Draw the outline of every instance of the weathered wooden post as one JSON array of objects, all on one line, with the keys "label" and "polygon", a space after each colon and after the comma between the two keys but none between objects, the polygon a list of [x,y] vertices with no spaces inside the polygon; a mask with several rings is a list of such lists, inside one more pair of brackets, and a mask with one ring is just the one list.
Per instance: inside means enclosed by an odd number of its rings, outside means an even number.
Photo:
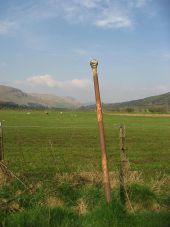
[{"label": "weathered wooden post", "polygon": [[92,60],[90,63],[92,70],[93,74],[94,86],[96,102],[97,117],[98,121],[99,133],[100,143],[102,155],[102,162],[103,178],[103,182],[105,193],[105,195],[107,203],[109,203],[111,199],[111,192],[109,174],[107,160],[107,155],[106,150],[105,139],[104,128],[103,119],[102,108],[101,103],[99,86],[98,79],[98,75],[97,71],[98,61],[96,60]]},{"label": "weathered wooden post", "polygon": [[125,177],[129,169],[129,164],[127,158],[125,146],[125,127],[126,126],[122,125],[121,124],[119,132],[120,146],[120,171],[119,175],[120,179],[120,199],[123,205],[126,205],[126,201],[125,184]]},{"label": "weathered wooden post", "polygon": [[123,172],[127,172],[129,169],[129,163],[127,157],[125,143],[125,127],[126,126],[122,125],[121,124],[119,133],[120,143],[120,150],[121,164],[123,171]]},{"label": "weathered wooden post", "polygon": [[4,153],[3,140],[3,126],[1,122],[0,123],[0,161],[2,161],[4,157]]}]

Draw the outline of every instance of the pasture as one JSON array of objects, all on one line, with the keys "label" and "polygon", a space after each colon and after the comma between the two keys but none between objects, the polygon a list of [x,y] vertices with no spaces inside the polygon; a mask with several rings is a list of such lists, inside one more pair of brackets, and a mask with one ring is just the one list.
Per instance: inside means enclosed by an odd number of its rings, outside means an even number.
[{"label": "pasture", "polygon": [[[50,112],[48,116],[42,111],[33,111],[30,115],[26,115],[26,111],[1,111],[0,116],[1,121],[4,120],[4,136],[5,158],[13,170],[36,171],[47,171],[61,169],[65,172],[68,168],[70,172],[81,171],[100,170],[101,154],[98,135],[98,127],[95,112],[65,112],[62,114],[59,112]],[[110,170],[116,170],[120,155],[119,148],[119,125],[124,124],[126,128],[126,140],[127,152],[132,168],[136,170],[142,170],[152,175],[155,171],[163,171],[168,174],[168,168],[170,149],[170,118],[145,117],[117,116],[104,114],[104,118],[106,142]]]},{"label": "pasture", "polygon": [[[104,113],[105,134],[109,165],[110,172],[118,171],[120,158],[119,143],[119,125],[124,124],[126,128],[126,145],[128,158],[130,162],[131,169],[139,174],[138,182],[134,182],[130,187],[131,194],[135,190],[139,193],[137,201],[141,201],[141,197],[149,195],[149,199],[158,206],[157,212],[149,206],[141,205],[142,214],[138,208],[135,214],[128,214],[120,205],[118,199],[118,187],[113,190],[113,203],[110,207],[106,207],[103,196],[102,187],[100,182],[88,185],[81,179],[70,181],[70,175],[74,173],[94,173],[98,174],[101,170],[101,153],[99,143],[96,115],[94,111],[85,112],[77,111],[66,111],[62,113],[58,111],[50,111],[48,115],[41,111],[30,111],[30,115],[25,111],[15,111],[1,110],[0,115],[0,120],[4,125],[4,150],[5,164],[21,181],[14,180],[1,188],[1,199],[15,198],[18,191],[24,191],[26,186],[28,191],[21,193],[21,197],[17,197],[16,202],[18,208],[14,209],[7,207],[5,211],[1,209],[1,221],[4,226],[96,226],[142,226],[148,226],[142,224],[147,222],[149,226],[168,226],[169,222],[169,218],[167,214],[169,193],[168,182],[169,169],[170,139],[170,117],[120,116],[112,115]],[[158,183],[159,191],[154,190],[154,184]],[[53,199],[52,208],[49,201]],[[55,218],[59,220],[56,225]],[[45,221],[40,220],[45,216]],[[126,220],[130,220],[128,225]],[[165,182],[160,181],[164,178]],[[104,220],[100,219],[103,215]],[[104,225],[105,222],[110,224]],[[139,183],[138,187],[135,183]],[[146,195],[142,194],[146,191]],[[148,221],[152,216],[152,220]]]}]

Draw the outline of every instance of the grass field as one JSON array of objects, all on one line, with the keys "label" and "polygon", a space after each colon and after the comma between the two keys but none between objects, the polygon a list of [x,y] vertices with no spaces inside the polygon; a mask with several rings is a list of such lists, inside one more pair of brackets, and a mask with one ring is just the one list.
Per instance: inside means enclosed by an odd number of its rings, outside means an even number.
[{"label": "grass field", "polygon": [[[124,124],[126,128],[126,142],[127,152],[132,171],[138,171],[141,179],[128,185],[129,195],[136,210],[134,214],[124,209],[119,201],[118,191],[118,187],[112,188],[113,198],[113,203],[109,206],[105,205],[103,192],[101,182],[96,182],[93,184],[88,184],[80,179],[70,179],[71,173],[97,173],[101,171],[101,154],[98,136],[98,129],[95,112],[80,112],[76,111],[60,112],[51,112],[47,115],[42,111],[33,111],[29,114],[25,111],[8,111],[2,110],[0,113],[0,119],[4,124],[4,132],[5,162],[9,169],[15,173],[26,186],[23,185],[16,179],[0,188],[1,206],[1,220],[2,226],[166,226],[170,225],[168,212],[169,194],[168,179],[169,171],[170,137],[170,118],[166,117],[120,116],[116,116],[105,113],[104,118],[107,150],[109,161],[109,170],[113,172],[118,170],[120,157],[119,146],[119,128],[120,124]],[[56,174],[63,175],[60,179],[56,178]],[[145,197],[148,202],[145,204],[143,200]],[[13,205],[10,200],[12,198]]]}]

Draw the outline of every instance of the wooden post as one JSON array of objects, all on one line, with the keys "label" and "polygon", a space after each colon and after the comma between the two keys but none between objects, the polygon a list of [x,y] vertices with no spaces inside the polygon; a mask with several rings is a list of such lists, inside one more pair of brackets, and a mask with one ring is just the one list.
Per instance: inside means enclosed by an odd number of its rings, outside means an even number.
[{"label": "wooden post", "polygon": [[0,123],[0,161],[2,161],[4,157],[4,153],[3,140],[3,126],[1,121]]},{"label": "wooden post", "polygon": [[125,178],[127,171],[128,173],[129,168],[129,164],[127,158],[125,146],[125,127],[126,126],[122,125],[121,124],[119,132],[120,146],[120,160],[121,158],[120,165],[120,171],[119,175],[120,179],[120,199],[123,205],[127,204],[126,203],[126,199],[125,186]]},{"label": "wooden post", "polygon": [[121,124],[119,133],[120,143],[120,154],[122,166],[124,172],[127,172],[129,169],[129,163],[127,157],[125,143],[125,127],[126,126],[122,125]]},{"label": "wooden post", "polygon": [[96,102],[97,115],[99,131],[100,143],[102,155],[102,162],[103,178],[103,182],[105,193],[105,195],[107,203],[109,203],[111,199],[111,191],[109,175],[107,160],[107,155],[105,141],[104,127],[103,120],[103,116],[101,103],[99,86],[97,68],[98,64],[97,60],[92,60],[90,63],[92,70],[93,74],[94,86]]},{"label": "wooden post", "polygon": [[126,204],[126,200],[125,185],[124,178],[124,174],[122,166],[122,163],[120,162],[119,176],[120,186],[120,200],[123,206],[127,205]]}]

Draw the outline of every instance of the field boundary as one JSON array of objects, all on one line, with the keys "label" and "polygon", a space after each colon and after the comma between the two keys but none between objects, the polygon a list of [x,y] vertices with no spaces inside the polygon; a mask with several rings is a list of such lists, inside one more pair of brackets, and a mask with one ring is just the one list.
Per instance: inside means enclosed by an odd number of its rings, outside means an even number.
[{"label": "field boundary", "polygon": [[139,117],[137,116],[144,117],[168,117],[169,119],[170,115],[170,114],[142,114],[134,113],[136,114],[132,113],[108,113],[104,112],[104,114],[108,115],[119,116],[135,116]]}]

